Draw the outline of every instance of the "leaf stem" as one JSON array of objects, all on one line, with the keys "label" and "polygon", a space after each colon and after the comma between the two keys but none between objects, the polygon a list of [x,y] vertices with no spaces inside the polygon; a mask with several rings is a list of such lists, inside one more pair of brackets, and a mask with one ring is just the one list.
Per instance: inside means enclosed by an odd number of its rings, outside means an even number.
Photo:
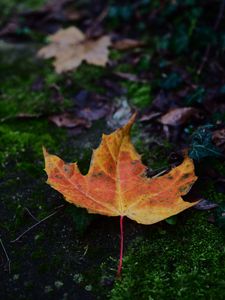
[{"label": "leaf stem", "polygon": [[118,268],[117,275],[117,277],[120,277],[121,275],[122,268],[123,254],[124,238],[123,223],[123,216],[120,216],[120,256]]}]

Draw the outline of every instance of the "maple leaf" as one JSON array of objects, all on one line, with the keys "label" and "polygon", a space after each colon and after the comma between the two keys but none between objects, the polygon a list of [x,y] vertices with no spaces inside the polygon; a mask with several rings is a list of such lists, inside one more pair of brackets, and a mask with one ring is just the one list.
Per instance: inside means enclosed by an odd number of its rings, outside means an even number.
[{"label": "maple leaf", "polygon": [[40,49],[38,53],[38,56],[46,59],[55,57],[54,66],[57,73],[61,73],[75,69],[83,62],[81,61],[86,61],[87,63],[99,66],[105,66],[108,60],[109,51],[108,48],[111,43],[109,36],[103,36],[95,40],[87,38],[78,28],[73,26],[66,29],[62,29],[54,34],[49,36],[50,44]]},{"label": "maple leaf", "polygon": [[[140,155],[136,151],[130,140],[130,130],[136,116],[134,115],[125,126],[108,135],[103,134],[101,144],[93,153],[90,167],[87,175],[82,175],[79,170],[77,163],[68,164],[58,157],[50,154],[44,149],[45,165],[45,169],[48,175],[48,184],[61,193],[62,193],[67,201],[76,205],[87,209],[89,213],[96,213],[109,216],[121,216],[121,240],[123,240],[123,217],[125,216],[142,224],[152,224],[167,218],[180,212],[196,204],[197,202],[191,203],[183,201],[181,196],[187,193],[197,178],[194,172],[193,160],[186,156],[182,164],[174,168],[168,173],[162,176],[151,178],[145,177],[146,167],[142,164]],[[121,251],[121,259],[118,273],[120,273],[122,265],[122,249]]]}]

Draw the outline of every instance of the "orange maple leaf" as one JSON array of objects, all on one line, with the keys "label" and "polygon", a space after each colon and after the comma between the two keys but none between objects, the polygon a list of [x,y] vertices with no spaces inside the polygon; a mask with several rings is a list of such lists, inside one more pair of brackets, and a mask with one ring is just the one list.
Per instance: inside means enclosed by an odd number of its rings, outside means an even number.
[{"label": "orange maple leaf", "polygon": [[[146,178],[146,168],[141,161],[141,157],[136,151],[130,140],[130,130],[135,119],[135,114],[129,122],[123,127],[108,135],[103,134],[101,144],[93,153],[90,168],[87,175],[82,175],[79,170],[77,163],[68,164],[58,157],[50,154],[44,149],[45,163],[45,169],[48,175],[48,184],[61,193],[62,193],[67,201],[76,205],[87,209],[89,213],[96,213],[109,216],[121,216],[121,234],[122,232],[122,218],[125,216],[142,224],[152,224],[167,218],[180,212],[196,204],[197,202],[191,203],[183,201],[181,196],[187,193],[197,178],[194,172],[194,165],[192,159],[186,156],[182,164],[174,168],[168,174],[153,178]],[[122,266],[122,261],[119,272],[119,274]]]}]

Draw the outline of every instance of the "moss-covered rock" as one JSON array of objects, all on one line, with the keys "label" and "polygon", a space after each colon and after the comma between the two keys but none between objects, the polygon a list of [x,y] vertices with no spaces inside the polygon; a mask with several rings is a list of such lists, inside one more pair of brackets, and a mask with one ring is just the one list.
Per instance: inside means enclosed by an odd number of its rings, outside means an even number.
[{"label": "moss-covered rock", "polygon": [[177,226],[160,228],[159,226],[150,228],[144,239],[139,239],[129,247],[129,251],[125,257],[123,275],[121,279],[117,281],[112,291],[110,299],[114,300],[125,299],[203,299],[224,299],[225,295],[224,289],[225,283],[225,249],[224,244],[225,238],[224,233],[213,225],[207,223],[205,213],[193,212],[188,216],[188,219],[181,221],[183,216],[179,216],[180,221]]}]

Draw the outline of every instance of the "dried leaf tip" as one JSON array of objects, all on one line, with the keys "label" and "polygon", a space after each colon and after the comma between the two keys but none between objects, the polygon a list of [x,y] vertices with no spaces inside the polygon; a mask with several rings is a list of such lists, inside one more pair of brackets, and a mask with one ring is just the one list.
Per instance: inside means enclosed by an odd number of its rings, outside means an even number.
[{"label": "dried leaf tip", "polygon": [[42,150],[44,155],[44,157],[49,154],[44,146],[42,146]]},{"label": "dried leaf tip", "polygon": [[130,118],[128,122],[123,128],[125,132],[129,135],[131,129],[135,121],[137,116],[137,112],[134,112],[132,116]]}]

